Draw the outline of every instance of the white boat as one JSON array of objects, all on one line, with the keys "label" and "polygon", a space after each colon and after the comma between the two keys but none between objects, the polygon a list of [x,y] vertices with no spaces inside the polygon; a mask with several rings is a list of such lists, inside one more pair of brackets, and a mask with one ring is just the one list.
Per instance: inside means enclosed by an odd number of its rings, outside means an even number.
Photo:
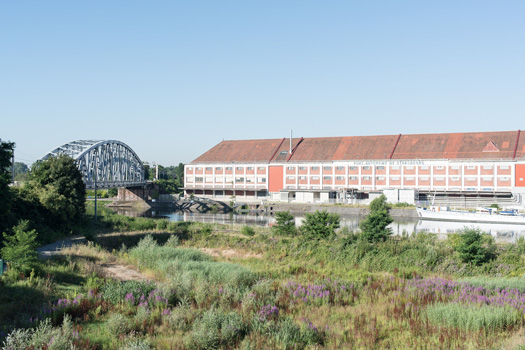
[{"label": "white boat", "polygon": [[517,224],[525,224],[525,216],[521,215],[518,215],[516,211],[509,211],[498,213],[492,208],[478,208],[477,212],[460,211],[450,210],[446,207],[436,207],[434,206],[429,208],[416,208],[417,213],[422,220],[431,220],[452,221],[471,222],[494,223]]}]

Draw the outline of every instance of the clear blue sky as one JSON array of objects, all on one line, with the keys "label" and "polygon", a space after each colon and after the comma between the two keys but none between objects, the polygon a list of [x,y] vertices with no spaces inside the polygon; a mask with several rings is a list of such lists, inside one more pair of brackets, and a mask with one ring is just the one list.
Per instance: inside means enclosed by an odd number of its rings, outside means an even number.
[{"label": "clear blue sky", "polygon": [[130,145],[144,161],[156,161],[163,165],[189,162],[224,139],[283,138],[293,129],[296,137],[337,136],[507,130],[525,129],[525,1],[462,0],[432,1],[289,1],[283,0],[245,1],[70,1],[0,1],[0,139],[16,142],[16,158],[30,163],[56,147],[76,139],[117,139]]}]

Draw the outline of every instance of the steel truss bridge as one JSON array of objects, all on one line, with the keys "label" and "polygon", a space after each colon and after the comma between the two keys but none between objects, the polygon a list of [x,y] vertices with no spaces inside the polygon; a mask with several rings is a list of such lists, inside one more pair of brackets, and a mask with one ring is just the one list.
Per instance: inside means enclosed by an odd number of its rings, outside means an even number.
[{"label": "steel truss bridge", "polygon": [[44,160],[54,156],[65,155],[69,156],[75,160],[79,169],[83,175],[83,179],[87,189],[102,188],[131,187],[143,186],[146,184],[144,167],[140,159],[132,149],[122,142],[114,140],[78,140],[66,144],[55,149],[41,159]]}]

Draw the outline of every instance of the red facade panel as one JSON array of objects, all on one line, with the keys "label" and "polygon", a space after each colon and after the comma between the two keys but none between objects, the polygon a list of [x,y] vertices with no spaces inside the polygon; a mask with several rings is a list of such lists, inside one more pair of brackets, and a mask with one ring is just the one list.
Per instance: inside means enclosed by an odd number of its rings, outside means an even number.
[{"label": "red facade panel", "polygon": [[518,187],[525,187],[525,164],[516,164],[515,172],[516,176],[515,181],[515,186]]},{"label": "red facade panel", "polygon": [[283,190],[283,166],[270,166],[269,169],[269,192],[279,192],[282,188]]}]

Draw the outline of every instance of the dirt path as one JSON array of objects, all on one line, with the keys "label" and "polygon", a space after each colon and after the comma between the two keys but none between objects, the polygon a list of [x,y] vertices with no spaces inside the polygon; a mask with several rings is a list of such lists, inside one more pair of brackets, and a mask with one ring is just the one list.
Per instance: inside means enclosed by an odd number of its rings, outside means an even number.
[{"label": "dirt path", "polygon": [[139,272],[129,267],[119,264],[111,263],[101,265],[103,271],[106,276],[117,280],[124,281],[128,281],[132,280],[139,281],[144,281],[148,279]]},{"label": "dirt path", "polygon": [[[111,278],[122,281],[136,280],[137,281],[144,281],[148,279],[138,271],[128,266],[127,266],[113,262],[102,264],[100,266],[104,275]],[[86,242],[85,238],[81,236],[75,236],[77,237],[72,237],[62,240],[37,248],[37,252],[39,253],[39,257],[43,259],[48,259],[53,256],[61,254],[61,250],[72,247],[78,244],[82,244]]]}]

